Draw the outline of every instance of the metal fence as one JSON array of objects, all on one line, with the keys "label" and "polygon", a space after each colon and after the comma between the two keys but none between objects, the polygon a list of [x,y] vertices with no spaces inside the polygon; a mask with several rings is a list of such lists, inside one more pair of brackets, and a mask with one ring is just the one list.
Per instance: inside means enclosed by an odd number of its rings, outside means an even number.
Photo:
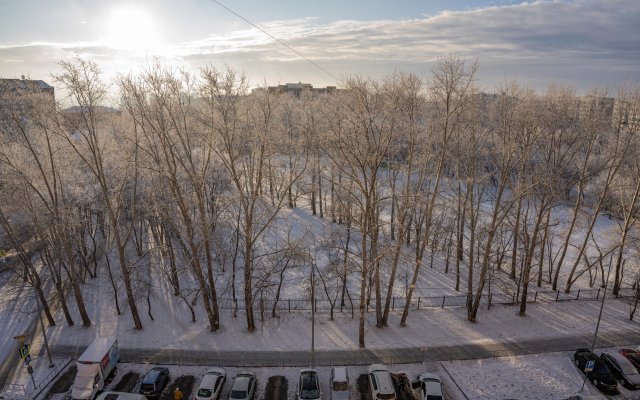
[{"label": "metal fence", "polygon": [[[562,291],[537,290],[527,292],[527,303],[593,300],[600,299],[604,292],[603,288],[595,289],[580,289],[574,292],[566,293]],[[292,299],[286,298],[277,300],[256,298],[254,302],[254,310],[262,310],[266,313],[270,313],[274,308],[278,312],[311,311],[311,299]],[[440,308],[465,307],[468,295],[464,295],[420,296],[414,296],[411,301],[410,308],[416,310],[427,308]],[[333,312],[348,312],[359,309],[359,299],[345,299],[343,304],[339,298],[334,301],[324,299],[315,299],[315,311],[320,312],[330,312],[333,307]],[[511,305],[521,302],[521,294],[511,293],[494,293],[481,296],[480,305],[489,307],[493,305]],[[223,310],[241,310],[245,309],[244,299],[237,299],[223,298],[218,300],[219,308]],[[391,310],[404,309],[406,302],[406,297],[391,297],[390,306]],[[622,299],[636,298],[636,291],[630,288],[620,289],[619,295],[615,298]],[[376,306],[373,299],[364,306],[368,309]]]}]

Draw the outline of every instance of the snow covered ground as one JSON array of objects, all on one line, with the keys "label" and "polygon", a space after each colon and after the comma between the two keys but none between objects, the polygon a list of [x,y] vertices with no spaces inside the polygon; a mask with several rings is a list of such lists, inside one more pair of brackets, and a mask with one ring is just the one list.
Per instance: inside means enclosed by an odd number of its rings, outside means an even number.
[{"label": "snow covered ground", "polygon": [[[191,323],[189,314],[175,306],[168,292],[164,301],[156,305],[154,312],[155,321],[151,321],[146,314],[142,313],[144,330],[135,332],[129,314],[115,316],[112,309],[107,308],[105,313],[93,313],[93,324],[91,328],[58,326],[47,329],[52,345],[88,345],[94,338],[116,336],[122,348],[216,350],[304,350],[310,346],[311,320],[308,312],[281,312],[277,319],[267,318],[261,323],[258,314],[257,331],[251,334],[246,332],[246,323],[242,312],[234,319],[230,310],[221,314],[222,329],[215,334],[208,331],[206,319],[201,314],[195,323]],[[571,335],[591,335],[594,331],[600,305],[599,301],[567,301],[529,304],[526,317],[519,317],[515,306],[493,306],[490,310],[482,309],[476,323],[467,322],[465,308],[431,308],[411,311],[406,328],[399,326],[399,310],[391,314],[389,327],[381,329],[375,328],[375,313],[367,313],[366,342],[368,349],[439,346],[506,341],[514,342],[531,339],[550,339]],[[327,313],[319,313],[316,317],[315,348],[333,350],[358,348],[358,325],[349,312],[337,313],[333,322]],[[601,335],[629,332],[640,332],[640,320],[629,321],[628,315],[629,305],[621,300],[609,299],[605,303],[600,330]],[[86,301],[95,309],[101,305],[99,299]]]},{"label": "snow covered ground", "polygon": [[[563,399],[573,395],[589,395],[588,399],[640,399],[640,391],[631,391],[619,385],[619,394],[605,396],[587,380],[582,391],[584,376],[574,365],[572,352],[551,353],[473,360],[441,362],[442,369],[448,372],[463,392],[469,399],[480,400],[516,398],[520,400]],[[597,355],[604,351],[617,351],[617,348],[596,349]]]}]

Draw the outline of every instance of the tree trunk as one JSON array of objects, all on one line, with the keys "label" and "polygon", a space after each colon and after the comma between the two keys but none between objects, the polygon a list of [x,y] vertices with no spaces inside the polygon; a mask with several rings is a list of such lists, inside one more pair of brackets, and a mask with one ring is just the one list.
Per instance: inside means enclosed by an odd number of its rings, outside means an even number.
[{"label": "tree trunk", "polygon": [[518,245],[519,231],[522,201],[522,198],[519,198],[516,210],[516,217],[514,225],[513,238],[513,242],[511,262],[511,266],[510,275],[511,279],[516,279],[516,269],[517,257]]},{"label": "tree trunk", "polygon": [[532,266],[535,249],[537,246],[537,239],[547,206],[545,197],[541,201],[540,209],[536,218],[536,221],[530,241],[528,245],[528,251],[526,255],[522,282],[523,286],[522,290],[522,294],[519,311],[519,316],[524,316],[526,312],[528,291],[530,273]]},{"label": "tree trunk", "polygon": [[539,266],[538,270],[537,287],[542,287],[542,281],[544,262],[545,251],[546,245],[548,238],[548,232],[551,213],[551,208],[547,212],[546,221],[544,226],[544,230],[543,237],[540,247]]}]

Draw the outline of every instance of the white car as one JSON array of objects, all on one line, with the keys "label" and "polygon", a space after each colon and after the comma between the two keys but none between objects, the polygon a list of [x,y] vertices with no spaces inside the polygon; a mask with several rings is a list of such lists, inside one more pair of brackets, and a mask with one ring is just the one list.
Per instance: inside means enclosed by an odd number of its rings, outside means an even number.
[{"label": "white car", "polygon": [[218,400],[226,379],[226,374],[224,370],[219,368],[209,368],[203,378],[195,397],[196,400]]},{"label": "white car", "polygon": [[422,395],[423,400],[443,400],[442,384],[440,379],[437,374],[427,373],[423,373],[418,378],[422,383]]},{"label": "white car", "polygon": [[296,395],[298,400],[320,400],[321,396],[321,393],[318,375],[316,370],[312,369],[302,369],[300,372],[298,386]]},{"label": "white car", "polygon": [[390,374],[386,366],[379,364],[373,364],[368,369],[369,384],[371,396],[373,400],[396,400],[396,394]]},{"label": "white car", "polygon": [[330,388],[331,386],[330,400],[351,400],[349,388],[349,377],[348,372],[346,367],[335,367],[331,369]]}]

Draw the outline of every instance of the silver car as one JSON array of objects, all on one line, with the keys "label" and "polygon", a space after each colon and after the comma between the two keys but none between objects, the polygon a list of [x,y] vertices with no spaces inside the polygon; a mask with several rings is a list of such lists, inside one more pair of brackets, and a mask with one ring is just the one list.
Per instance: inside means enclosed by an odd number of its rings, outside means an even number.
[{"label": "silver car", "polygon": [[229,396],[229,400],[252,400],[255,394],[256,386],[256,382],[257,384],[255,373],[244,371],[237,374],[234,380]]},{"label": "silver car", "polygon": [[203,377],[195,397],[196,400],[218,400],[226,379],[226,374],[224,370],[219,368],[210,368]]}]

